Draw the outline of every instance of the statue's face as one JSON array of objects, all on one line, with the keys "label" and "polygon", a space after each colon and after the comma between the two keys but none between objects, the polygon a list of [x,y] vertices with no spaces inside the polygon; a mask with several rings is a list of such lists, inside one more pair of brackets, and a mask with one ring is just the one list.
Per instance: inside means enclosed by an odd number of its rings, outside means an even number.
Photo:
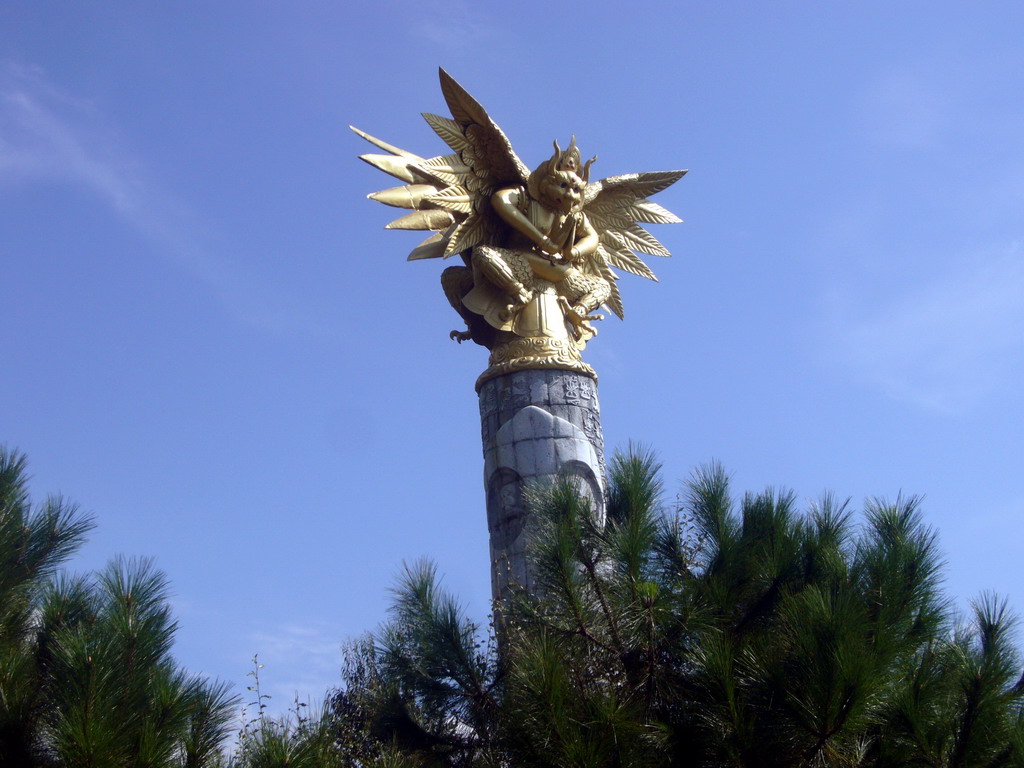
[{"label": "statue's face", "polygon": [[578,208],[582,200],[582,193],[585,183],[576,173],[569,171],[557,171],[548,174],[542,182],[539,190],[542,203],[550,208],[566,214]]}]

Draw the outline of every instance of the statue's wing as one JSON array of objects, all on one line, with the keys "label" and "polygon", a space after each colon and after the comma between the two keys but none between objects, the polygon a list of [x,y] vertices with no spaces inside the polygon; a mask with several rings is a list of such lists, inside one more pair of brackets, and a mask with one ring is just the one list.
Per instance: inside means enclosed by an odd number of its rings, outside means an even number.
[{"label": "statue's wing", "polygon": [[413,211],[388,224],[386,228],[430,230],[435,233],[409,254],[409,259],[446,257],[466,251],[481,243],[495,242],[503,225],[489,204],[491,195],[500,188],[525,184],[530,173],[515,154],[506,136],[481,106],[442,68],[440,75],[442,91],[454,119],[428,114],[422,116],[455,153],[426,159],[392,146],[353,127],[353,131],[388,154],[365,154],[361,159],[408,184],[374,193],[368,196],[385,204],[409,209]]},{"label": "statue's wing", "polygon": [[607,178],[588,185],[584,191],[584,210],[591,224],[600,236],[600,244],[584,265],[587,272],[604,277],[611,285],[611,295],[605,306],[619,317],[623,318],[623,307],[612,267],[656,281],[655,275],[637,253],[667,257],[671,255],[663,245],[639,224],[678,223],[682,220],[661,206],[646,199],[681,179],[687,171],[666,171],[623,175]]}]

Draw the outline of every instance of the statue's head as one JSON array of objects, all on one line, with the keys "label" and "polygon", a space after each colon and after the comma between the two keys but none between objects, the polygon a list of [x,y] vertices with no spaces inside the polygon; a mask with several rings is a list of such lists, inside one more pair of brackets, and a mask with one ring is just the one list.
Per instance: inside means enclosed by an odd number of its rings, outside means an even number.
[{"label": "statue's head", "polygon": [[569,146],[563,153],[556,140],[553,155],[537,167],[531,174],[528,181],[529,194],[551,209],[567,214],[581,210],[583,199],[583,190],[588,181],[590,165],[596,160],[596,156],[582,166],[581,157],[573,136]]}]

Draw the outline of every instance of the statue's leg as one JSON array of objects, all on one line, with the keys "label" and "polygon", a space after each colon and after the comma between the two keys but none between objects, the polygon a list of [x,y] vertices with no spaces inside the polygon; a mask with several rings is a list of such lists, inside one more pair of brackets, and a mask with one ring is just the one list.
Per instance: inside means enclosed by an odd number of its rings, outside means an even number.
[{"label": "statue's leg", "polygon": [[582,273],[578,268],[571,268],[565,279],[556,284],[565,317],[576,339],[585,341],[598,333],[590,321],[603,319],[602,315],[590,314],[609,297],[611,289],[610,284],[602,278]]},{"label": "statue's leg", "polygon": [[559,283],[559,292],[570,300],[573,311],[580,316],[585,317],[594,311],[610,297],[611,287],[607,280],[597,276],[584,274],[580,270],[573,268],[564,280]]},{"label": "statue's leg", "polygon": [[479,246],[473,250],[472,264],[488,281],[510,297],[511,301],[506,311],[510,315],[531,301],[532,293],[525,283],[529,281],[531,274],[530,268],[524,257],[515,251],[485,246]]},{"label": "statue's leg", "polygon": [[451,338],[461,343],[472,338],[471,327],[471,318],[462,303],[462,298],[473,288],[473,279],[472,270],[468,267],[451,266],[442,271],[441,282],[443,290],[452,307],[460,314],[467,324],[467,329],[463,331],[453,330],[450,334]]}]

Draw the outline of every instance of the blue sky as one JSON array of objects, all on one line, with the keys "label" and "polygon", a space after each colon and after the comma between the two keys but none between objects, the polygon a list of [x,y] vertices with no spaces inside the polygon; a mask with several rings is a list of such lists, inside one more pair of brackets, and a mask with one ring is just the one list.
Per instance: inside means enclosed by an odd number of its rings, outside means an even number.
[{"label": "blue sky", "polygon": [[345,127],[350,123],[421,155],[444,151],[419,112],[445,112],[436,72],[442,65],[488,108],[531,167],[574,133],[596,176],[687,167],[691,173],[656,199],[687,221],[654,232],[675,255],[652,265],[662,282],[622,278],[626,320],[608,319],[586,357],[598,371],[607,445],[639,441],[658,449],[673,493],[695,466],[717,458],[732,472],[738,490],[787,485],[808,501],[827,489],[851,499],[917,493],[948,557],[948,588],[961,604],[988,589],[1024,606],[1024,402],[1024,49],[1024,7],[1015,2],[546,3],[376,2],[73,3],[15,0],[0,5],[0,341],[0,441],[30,454],[34,493],[62,492],[96,515],[99,527],[73,566],[92,570],[117,553],[153,557],[174,584],[179,657],[189,668],[245,685],[250,656],[259,652],[276,706],[283,708],[295,692],[316,696],[337,679],[341,642],[381,622],[400,562],[430,555],[474,616],[486,617],[489,586],[475,379],[486,363],[485,349],[448,341],[458,322],[438,287],[439,263],[404,261],[418,235],[381,230],[392,213],[364,196],[392,182],[355,158],[368,147]]}]

